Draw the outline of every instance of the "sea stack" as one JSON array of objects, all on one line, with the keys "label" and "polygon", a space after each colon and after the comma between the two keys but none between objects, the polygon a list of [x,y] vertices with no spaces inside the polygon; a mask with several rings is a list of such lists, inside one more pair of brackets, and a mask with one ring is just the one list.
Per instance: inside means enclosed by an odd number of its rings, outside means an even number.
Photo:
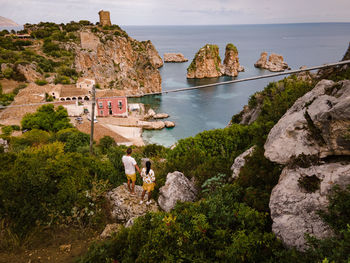
[{"label": "sea stack", "polygon": [[225,56],[224,62],[225,70],[224,74],[228,76],[236,77],[240,71],[244,71],[244,68],[239,64],[238,51],[236,47],[236,46],[231,43],[230,43],[226,45]]},{"label": "sea stack", "polygon": [[221,63],[221,59],[219,55],[219,49],[217,45],[207,44],[199,50],[196,54],[193,60],[190,65],[187,69],[187,78],[206,78],[219,77],[223,75],[224,71],[224,67]]},{"label": "sea stack", "polygon": [[268,71],[276,72],[285,71],[283,70],[288,69],[288,65],[284,60],[283,56],[273,53],[270,55],[268,60],[267,61],[268,53],[266,52],[262,52],[259,59],[254,65],[255,67],[270,70]]}]

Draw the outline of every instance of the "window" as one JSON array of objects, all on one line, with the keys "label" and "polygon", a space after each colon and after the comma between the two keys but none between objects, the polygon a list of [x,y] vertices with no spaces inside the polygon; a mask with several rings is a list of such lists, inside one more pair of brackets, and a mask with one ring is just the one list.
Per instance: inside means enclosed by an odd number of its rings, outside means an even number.
[{"label": "window", "polygon": [[111,101],[108,101],[108,108],[111,109],[112,107]]},{"label": "window", "polygon": [[100,109],[103,108],[103,103],[101,102],[98,103]]},{"label": "window", "polygon": [[121,110],[123,106],[122,101],[119,100],[118,102],[118,106],[120,110]]},{"label": "window", "polygon": [[100,112],[100,116],[101,114],[103,117],[104,113],[102,109]]}]

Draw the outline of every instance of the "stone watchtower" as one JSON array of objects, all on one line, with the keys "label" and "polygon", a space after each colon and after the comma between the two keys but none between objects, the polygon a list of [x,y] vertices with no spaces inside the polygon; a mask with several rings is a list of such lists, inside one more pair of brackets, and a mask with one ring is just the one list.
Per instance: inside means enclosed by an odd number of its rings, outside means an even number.
[{"label": "stone watchtower", "polygon": [[100,24],[102,26],[111,26],[110,13],[109,11],[105,11],[101,10],[102,11],[99,11]]}]

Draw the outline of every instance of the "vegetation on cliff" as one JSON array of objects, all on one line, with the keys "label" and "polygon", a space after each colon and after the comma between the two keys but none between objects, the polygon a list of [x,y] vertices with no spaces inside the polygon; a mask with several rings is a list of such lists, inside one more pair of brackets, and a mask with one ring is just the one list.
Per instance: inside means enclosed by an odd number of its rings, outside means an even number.
[{"label": "vegetation on cliff", "polygon": [[188,74],[193,72],[194,71],[198,68],[197,64],[202,62],[206,59],[211,59],[214,61],[216,68],[217,72],[221,73],[219,65],[221,64],[221,59],[219,53],[219,48],[217,45],[207,44],[204,46],[196,53],[194,58],[191,63],[187,69]]}]

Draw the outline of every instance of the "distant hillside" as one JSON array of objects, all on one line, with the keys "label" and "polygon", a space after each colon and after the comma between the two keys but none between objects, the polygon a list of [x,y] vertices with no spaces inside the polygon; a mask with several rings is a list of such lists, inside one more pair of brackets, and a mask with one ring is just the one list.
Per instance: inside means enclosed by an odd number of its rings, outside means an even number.
[{"label": "distant hillside", "polygon": [[19,26],[18,24],[10,19],[0,16],[0,27],[7,27],[7,26],[11,27],[15,27]]}]

